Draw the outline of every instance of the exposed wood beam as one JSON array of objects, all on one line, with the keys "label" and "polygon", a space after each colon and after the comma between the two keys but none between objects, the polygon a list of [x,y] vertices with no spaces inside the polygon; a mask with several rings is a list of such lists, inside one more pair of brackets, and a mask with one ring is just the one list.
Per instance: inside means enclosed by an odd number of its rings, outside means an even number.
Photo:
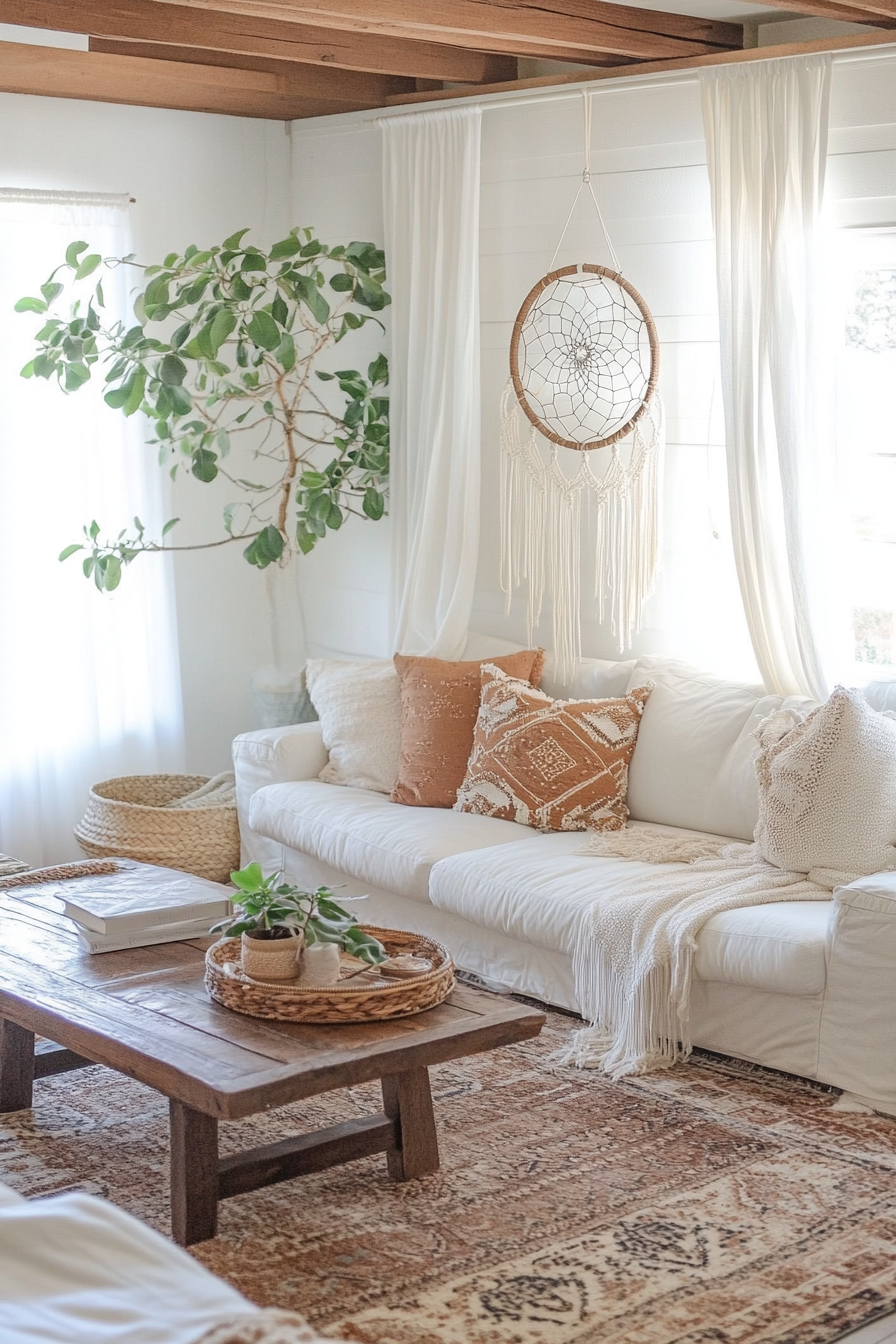
[{"label": "exposed wood beam", "polygon": [[896,3],[892,0],[762,0],[771,6],[807,16],[828,18],[853,23],[866,23],[881,27],[896,26]]},{"label": "exposed wood beam", "polygon": [[[310,0],[179,0],[192,8],[262,17],[277,17],[303,23],[406,39],[423,40],[520,56],[542,57],[588,63],[600,60],[603,53],[650,59],[670,59],[742,47],[742,26],[593,0]],[[153,0],[158,4],[169,4],[172,0]],[[891,0],[872,0],[883,5]]]},{"label": "exposed wood beam", "polygon": [[136,57],[0,42],[0,92],[47,96],[285,120],[379,107],[386,104],[390,78],[303,66],[288,81],[279,74],[198,64],[184,64]]},{"label": "exposed wood beam", "polygon": [[182,4],[161,5],[145,0],[0,0],[0,22],[109,38],[129,39],[252,56],[258,56],[344,69],[466,83],[495,83],[518,76],[514,57],[464,49],[459,47],[328,28],[232,12],[210,13]]},{"label": "exposed wood beam", "polygon": [[[152,60],[263,72],[278,76],[284,93],[304,97],[333,97],[334,86],[339,96],[358,96],[366,101],[386,96],[417,92],[419,81],[410,77],[361,74],[349,79],[340,71],[334,85],[331,70],[288,61],[164,44],[89,37],[89,51]],[[443,88],[442,83],[432,82],[437,91]]]},{"label": "exposed wood beam", "polygon": [[[697,70],[718,66],[828,52],[833,53],[887,46],[896,48],[896,39],[891,32],[874,32],[866,34],[856,34],[845,37],[746,49],[741,51],[677,60],[632,63],[623,69],[611,71],[579,72],[518,80],[512,84],[503,84],[477,89],[475,97],[518,91],[535,91],[541,88],[561,87],[565,84],[597,83],[677,71]],[[388,107],[424,103],[434,103],[471,97],[462,90],[445,90],[440,94],[415,94],[389,97]]]}]

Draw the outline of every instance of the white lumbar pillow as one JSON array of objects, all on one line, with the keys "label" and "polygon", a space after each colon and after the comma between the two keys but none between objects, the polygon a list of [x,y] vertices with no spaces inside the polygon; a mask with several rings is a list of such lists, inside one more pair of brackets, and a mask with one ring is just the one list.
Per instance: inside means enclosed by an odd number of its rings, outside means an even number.
[{"label": "white lumbar pillow", "polygon": [[760,748],[756,763],[760,800],[755,839],[763,858],[781,868],[804,873],[822,869],[848,877],[896,869],[896,718],[871,709],[860,691],[836,687],[829,700],[800,721],[789,711],[774,712],[754,733]]},{"label": "white lumbar pillow", "polygon": [[313,659],[306,664],[306,682],[311,699],[320,719],[324,746],[329,752],[329,761],[318,777],[325,782],[390,794],[398,777],[401,736],[401,703],[398,677],[392,660],[359,662]]}]

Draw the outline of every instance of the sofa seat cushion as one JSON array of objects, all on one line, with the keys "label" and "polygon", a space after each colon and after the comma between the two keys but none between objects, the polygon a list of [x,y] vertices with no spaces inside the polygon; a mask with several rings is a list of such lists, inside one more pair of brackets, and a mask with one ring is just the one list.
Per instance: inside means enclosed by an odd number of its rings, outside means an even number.
[{"label": "sofa seat cushion", "polygon": [[426,904],[432,866],[450,855],[518,843],[530,844],[538,832],[512,822],[436,808],[410,807],[395,803],[379,793],[306,780],[267,786],[257,791],[251,799],[249,815],[251,830],[310,856],[361,881]]},{"label": "sofa seat cushion", "polygon": [[[584,837],[572,833],[536,837],[524,850],[508,846],[474,854],[457,854],[436,864],[429,883],[431,904],[520,941],[571,956],[585,915],[599,893],[617,883],[656,871],[656,866],[623,859],[580,855]],[[695,970],[700,979],[728,982],[776,993],[813,996],[825,988],[830,900],[815,902],[790,902],[746,907],[714,916],[699,934]],[[678,834],[696,834],[677,828],[655,828]]]}]

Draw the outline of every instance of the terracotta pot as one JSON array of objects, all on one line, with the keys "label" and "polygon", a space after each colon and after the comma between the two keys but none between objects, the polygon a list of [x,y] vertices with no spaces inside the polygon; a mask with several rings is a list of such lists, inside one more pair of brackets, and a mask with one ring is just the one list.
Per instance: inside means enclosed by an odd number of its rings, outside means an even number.
[{"label": "terracotta pot", "polygon": [[297,979],[299,972],[299,959],[304,943],[304,935],[299,933],[283,938],[259,938],[245,932],[241,936],[241,965],[244,972],[253,979],[274,982],[283,982]]}]

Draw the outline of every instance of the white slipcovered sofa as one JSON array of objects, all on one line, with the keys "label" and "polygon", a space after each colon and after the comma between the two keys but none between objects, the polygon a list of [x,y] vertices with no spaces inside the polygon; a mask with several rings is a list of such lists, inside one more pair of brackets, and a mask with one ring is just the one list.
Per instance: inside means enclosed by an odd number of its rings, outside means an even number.
[{"label": "white slipcovered sofa", "polygon": [[[581,855],[583,833],[541,834],[512,822],[474,815],[394,804],[383,794],[327,784],[316,778],[328,759],[317,723],[244,734],[233,743],[244,862],[256,860],[302,884],[341,887],[342,895],[370,895],[359,914],[366,922],[427,933],[449,945],[458,964],[495,984],[576,1011],[571,955],[583,912],[606,884],[656,869],[624,859]],[[896,1115],[896,871],[861,879],[835,891],[832,899],[759,905],[725,912],[710,919],[699,934],[690,1020],[692,1044],[835,1085],[873,1108]],[[583,659],[572,682],[561,686],[546,672],[543,689],[576,698],[618,695],[649,680],[654,683],[631,764],[628,801],[632,824],[750,841],[757,818],[754,729],[778,707],[811,708],[811,702],[767,695],[761,687],[720,680],[663,658],[613,663]],[[511,646],[473,636],[465,657],[497,656]],[[896,684],[880,683],[874,708],[885,709]]]}]

